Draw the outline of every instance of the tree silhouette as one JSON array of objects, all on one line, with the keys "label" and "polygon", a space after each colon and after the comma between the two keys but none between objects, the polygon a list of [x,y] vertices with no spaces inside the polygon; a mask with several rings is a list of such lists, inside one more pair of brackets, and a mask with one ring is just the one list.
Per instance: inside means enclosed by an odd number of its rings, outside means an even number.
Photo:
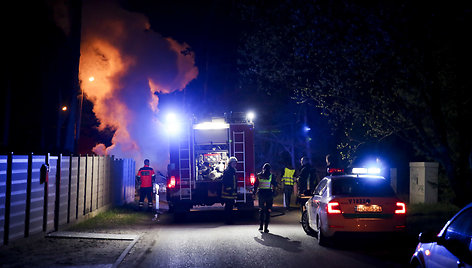
[{"label": "tree silhouette", "polygon": [[445,170],[457,197],[456,203],[463,204],[471,201],[472,191],[470,161],[472,146],[472,132],[468,126],[472,120],[471,103],[471,83],[469,78],[472,42],[465,35],[471,25],[470,4],[466,3],[453,5],[433,4],[426,6],[408,1],[367,1],[360,3],[349,1],[286,1],[268,3],[258,1],[250,2],[241,6],[243,16],[250,26],[240,50],[239,68],[245,82],[271,94],[280,94],[317,107],[320,114],[327,117],[334,131],[340,133],[338,147],[344,157],[352,160],[360,146],[396,136],[411,144],[420,155],[440,163]]}]

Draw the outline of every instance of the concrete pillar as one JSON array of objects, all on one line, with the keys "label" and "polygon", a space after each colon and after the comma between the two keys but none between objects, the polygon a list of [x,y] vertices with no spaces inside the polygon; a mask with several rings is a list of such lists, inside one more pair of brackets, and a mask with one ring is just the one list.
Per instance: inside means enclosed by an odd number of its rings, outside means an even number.
[{"label": "concrete pillar", "polygon": [[439,164],[435,162],[410,162],[410,204],[422,203],[431,204],[437,203],[438,199],[438,170]]}]

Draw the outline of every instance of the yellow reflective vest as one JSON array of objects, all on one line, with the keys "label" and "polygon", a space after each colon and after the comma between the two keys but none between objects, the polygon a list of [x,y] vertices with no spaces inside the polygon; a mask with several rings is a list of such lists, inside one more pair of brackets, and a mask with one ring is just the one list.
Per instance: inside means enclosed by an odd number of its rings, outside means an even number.
[{"label": "yellow reflective vest", "polygon": [[258,189],[271,189],[271,186],[272,174],[269,177],[269,178],[258,177],[259,183]]},{"label": "yellow reflective vest", "polygon": [[293,169],[285,168],[283,178],[282,176],[282,181],[284,185],[294,186],[294,177],[295,169]]}]

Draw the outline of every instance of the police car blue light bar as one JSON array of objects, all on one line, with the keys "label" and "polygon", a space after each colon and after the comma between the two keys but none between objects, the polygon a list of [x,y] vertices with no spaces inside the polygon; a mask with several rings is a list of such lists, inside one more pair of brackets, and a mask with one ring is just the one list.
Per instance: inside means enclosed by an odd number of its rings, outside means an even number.
[{"label": "police car blue light bar", "polygon": [[380,168],[376,167],[372,167],[368,168],[352,168],[352,173],[355,174],[380,174],[381,171]]},{"label": "police car blue light bar", "polygon": [[352,168],[352,173],[355,174],[366,174],[367,172],[367,168]]},{"label": "police car blue light bar", "polygon": [[368,173],[369,174],[380,174],[381,170],[380,168],[376,167],[370,167],[370,169],[369,167],[367,171]]}]

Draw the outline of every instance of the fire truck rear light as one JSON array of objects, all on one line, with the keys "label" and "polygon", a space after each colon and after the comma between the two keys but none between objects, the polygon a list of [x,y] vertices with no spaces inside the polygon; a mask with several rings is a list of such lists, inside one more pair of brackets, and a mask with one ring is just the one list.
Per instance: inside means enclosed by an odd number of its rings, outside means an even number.
[{"label": "fire truck rear light", "polygon": [[402,202],[398,202],[397,201],[396,206],[395,214],[406,214],[406,204]]},{"label": "fire truck rear light", "polygon": [[252,187],[255,183],[255,177],[254,173],[251,173],[250,176],[250,183]]},{"label": "fire truck rear light", "polygon": [[338,202],[329,202],[327,205],[327,213],[330,214],[340,214],[341,212],[341,210]]},{"label": "fire truck rear light", "polygon": [[171,177],[168,183],[167,187],[170,188],[175,188],[176,184],[176,181],[175,176],[171,176]]}]

